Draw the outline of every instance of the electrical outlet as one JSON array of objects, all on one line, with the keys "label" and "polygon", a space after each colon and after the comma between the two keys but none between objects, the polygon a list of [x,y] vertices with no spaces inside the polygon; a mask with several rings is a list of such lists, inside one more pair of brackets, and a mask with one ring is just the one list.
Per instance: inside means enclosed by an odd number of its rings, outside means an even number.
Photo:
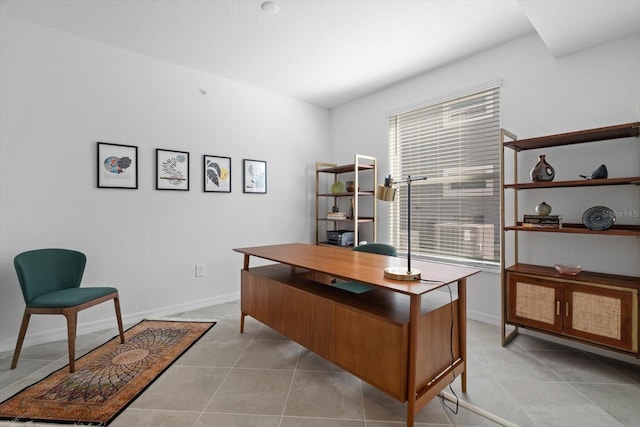
[{"label": "electrical outlet", "polygon": [[205,268],[204,264],[196,264],[195,269],[195,276],[198,277],[203,277],[205,274]]}]

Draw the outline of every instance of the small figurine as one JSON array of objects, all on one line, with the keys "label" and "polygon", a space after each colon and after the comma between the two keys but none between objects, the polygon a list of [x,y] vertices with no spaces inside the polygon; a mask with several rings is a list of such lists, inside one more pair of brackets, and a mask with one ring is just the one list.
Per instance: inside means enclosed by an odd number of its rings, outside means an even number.
[{"label": "small figurine", "polygon": [[606,166],[603,164],[596,169],[587,175],[578,175],[581,177],[587,179],[606,179],[608,176],[608,172]]}]

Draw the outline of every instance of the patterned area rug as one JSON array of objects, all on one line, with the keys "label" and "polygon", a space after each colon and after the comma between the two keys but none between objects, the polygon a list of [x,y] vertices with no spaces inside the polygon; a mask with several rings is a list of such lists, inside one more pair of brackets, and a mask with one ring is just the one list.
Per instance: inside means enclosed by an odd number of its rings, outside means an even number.
[{"label": "patterned area rug", "polygon": [[79,423],[106,426],[138,396],[163,372],[213,326],[215,322],[189,322],[144,320],[125,332],[126,344],[120,344],[118,336],[77,360],[75,373],[69,373],[68,366],[57,371],[35,384],[28,387],[0,404],[0,420],[53,422],[60,423]]}]

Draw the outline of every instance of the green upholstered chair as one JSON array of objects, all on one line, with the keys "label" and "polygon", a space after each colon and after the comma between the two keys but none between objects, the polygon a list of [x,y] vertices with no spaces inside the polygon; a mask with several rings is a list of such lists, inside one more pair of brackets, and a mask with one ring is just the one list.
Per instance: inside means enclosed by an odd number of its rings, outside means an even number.
[{"label": "green upholstered chair", "polygon": [[77,312],[108,300],[114,299],[116,315],[121,343],[125,342],[124,338],[118,292],[116,288],[110,287],[94,287],[80,288],[81,283],[86,263],[86,256],[82,253],[77,251],[64,249],[39,249],[21,253],[14,258],[14,264],[26,305],[12,362],[11,369],[16,368],[31,314],[62,314],[67,318],[69,362],[70,373],[75,371],[75,348],[77,317]]},{"label": "green upholstered chair", "polygon": [[391,245],[382,243],[369,243],[354,247],[353,250],[357,251],[380,254],[391,256],[397,256],[397,251],[395,247]]},{"label": "green upholstered chair", "polygon": [[[354,251],[365,252],[393,256],[397,256],[397,251],[395,247],[391,245],[382,243],[370,243],[357,246],[353,248]],[[363,283],[352,281],[346,281],[342,282],[338,281],[332,286],[354,293],[363,293],[373,289],[374,287]]]}]

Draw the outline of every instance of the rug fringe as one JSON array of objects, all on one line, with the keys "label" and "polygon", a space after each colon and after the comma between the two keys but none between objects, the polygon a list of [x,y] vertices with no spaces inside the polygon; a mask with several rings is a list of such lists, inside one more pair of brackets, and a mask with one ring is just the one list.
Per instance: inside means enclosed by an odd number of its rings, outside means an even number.
[{"label": "rug fringe", "polygon": [[164,316],[159,317],[145,318],[145,320],[156,321],[166,321],[189,322],[207,322],[205,323],[214,322],[218,322],[218,319],[204,318],[192,318],[180,317]]}]

